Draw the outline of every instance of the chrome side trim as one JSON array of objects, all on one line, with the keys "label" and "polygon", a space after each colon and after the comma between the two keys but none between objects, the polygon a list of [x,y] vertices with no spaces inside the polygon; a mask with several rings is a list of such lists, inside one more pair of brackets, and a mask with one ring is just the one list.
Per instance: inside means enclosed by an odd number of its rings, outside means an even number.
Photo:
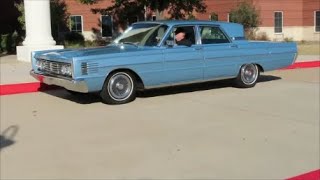
[{"label": "chrome side trim", "polygon": [[174,86],[185,85],[192,84],[201,83],[213,81],[223,80],[236,78],[236,76],[228,76],[230,77],[216,78],[206,80],[202,80],[188,81],[176,83],[170,84],[164,84],[152,86],[145,86],[144,89],[151,89],[158,88],[167,87]]},{"label": "chrome side trim", "polygon": [[31,70],[30,73],[31,76],[38,80],[42,83],[49,85],[56,85],[62,87],[69,90],[78,92],[87,93],[89,92],[88,87],[86,82],[82,80],[80,81],[64,79],[46,75],[38,74]]}]

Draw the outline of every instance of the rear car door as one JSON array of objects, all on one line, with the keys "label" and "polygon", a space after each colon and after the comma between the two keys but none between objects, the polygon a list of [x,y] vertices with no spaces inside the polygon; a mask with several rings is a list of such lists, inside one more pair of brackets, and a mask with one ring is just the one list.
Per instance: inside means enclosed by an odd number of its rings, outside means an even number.
[{"label": "rear car door", "polygon": [[202,45],[203,49],[204,61],[204,79],[207,80],[220,78],[224,78],[233,77],[237,72],[238,66],[236,62],[238,57],[237,53],[238,49],[238,46],[232,42],[219,26],[204,25],[199,27],[199,31]]}]

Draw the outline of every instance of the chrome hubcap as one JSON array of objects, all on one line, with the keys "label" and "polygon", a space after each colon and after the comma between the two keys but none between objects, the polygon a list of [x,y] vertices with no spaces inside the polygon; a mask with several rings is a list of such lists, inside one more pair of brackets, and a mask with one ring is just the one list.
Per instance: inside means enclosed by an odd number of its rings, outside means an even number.
[{"label": "chrome hubcap", "polygon": [[120,72],[113,75],[110,79],[108,85],[108,90],[110,95],[113,99],[118,101],[125,100],[128,98],[129,98],[133,91],[133,82],[130,76],[125,73]]},{"label": "chrome hubcap", "polygon": [[256,65],[252,64],[246,64],[248,65],[244,65],[241,69],[241,78],[244,83],[248,85],[254,84],[257,79],[258,75],[258,70]]}]

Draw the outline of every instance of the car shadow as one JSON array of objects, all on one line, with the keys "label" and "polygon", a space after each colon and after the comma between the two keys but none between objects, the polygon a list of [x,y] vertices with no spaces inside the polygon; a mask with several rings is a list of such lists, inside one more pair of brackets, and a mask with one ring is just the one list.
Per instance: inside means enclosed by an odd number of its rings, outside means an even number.
[{"label": "car shadow", "polygon": [[0,135],[0,151],[4,148],[5,148],[14,144],[15,144],[15,142],[14,138],[16,135],[19,129],[18,126],[14,125],[13,125],[9,127],[4,130]]},{"label": "car shadow", "polygon": [[101,99],[98,94],[94,93],[78,93],[72,94],[70,93],[66,90],[61,88],[61,89],[50,90],[48,91],[44,91],[42,92],[59,98],[60,98],[74,102],[80,104],[91,104],[99,102],[102,102]]},{"label": "car shadow", "polygon": [[[201,91],[218,89],[230,87],[234,87],[233,84],[233,79],[223,80],[207,82],[199,83],[184,85],[172,86],[166,87],[147,90],[137,92],[137,98],[144,98],[169,95],[184,93],[188,93],[197,91]],[[83,104],[90,104],[95,103],[102,102],[100,97],[98,93],[92,93],[88,94],[84,93],[80,93],[72,94],[64,89],[54,89],[52,90],[44,90],[43,92],[50,95],[71,101],[76,103]],[[280,80],[281,78],[276,76],[268,75],[261,75],[257,83],[262,83],[271,81]]]},{"label": "car shadow", "polygon": [[[190,84],[186,85],[171,86],[169,87],[159,88],[141,91],[137,93],[137,97],[145,98],[150,97],[160,96],[176,94],[193,92],[197,91],[201,91],[217,89],[225,88],[230,87],[234,87],[233,79],[229,79],[227,80],[223,80],[206,82]],[[281,79],[280,77],[269,75],[261,75],[258,81],[258,83],[260,83],[277,80]]]},{"label": "car shadow", "polygon": [[270,75],[260,75],[260,76],[257,83],[262,83],[272,81],[279,80],[283,79],[281,77]]}]

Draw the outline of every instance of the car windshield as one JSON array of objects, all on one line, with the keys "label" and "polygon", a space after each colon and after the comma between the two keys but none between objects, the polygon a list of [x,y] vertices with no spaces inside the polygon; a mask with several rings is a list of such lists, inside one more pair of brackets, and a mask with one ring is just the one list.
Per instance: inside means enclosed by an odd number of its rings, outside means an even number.
[{"label": "car windshield", "polygon": [[143,23],[141,24],[135,24],[131,26],[121,35],[116,39],[115,39],[113,43],[118,44],[128,44],[136,46],[156,46],[158,45],[165,34],[165,33],[168,28],[168,26],[154,23]]}]

